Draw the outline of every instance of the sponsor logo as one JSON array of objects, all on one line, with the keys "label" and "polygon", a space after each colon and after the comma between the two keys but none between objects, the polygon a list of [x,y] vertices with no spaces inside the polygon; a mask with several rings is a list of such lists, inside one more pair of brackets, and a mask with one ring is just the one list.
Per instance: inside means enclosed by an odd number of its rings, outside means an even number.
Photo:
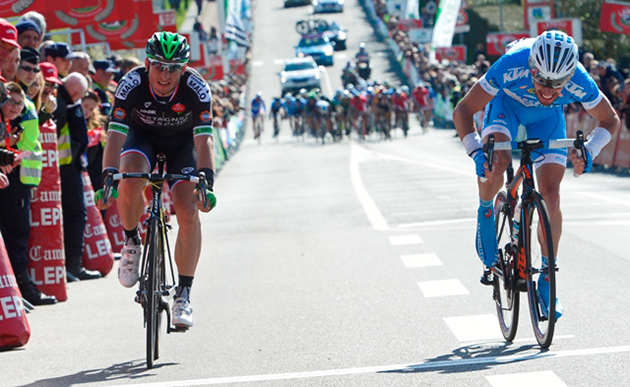
[{"label": "sponsor logo", "polygon": [[499,113],[498,118],[503,119],[505,118],[505,115],[504,114],[500,114]]},{"label": "sponsor logo", "polygon": [[503,120],[494,120],[491,122],[495,123],[499,123],[504,125],[507,126],[507,122]]},{"label": "sponsor logo", "polygon": [[42,257],[41,250],[41,246],[34,246],[29,249],[29,257],[31,261],[36,262],[40,261]]},{"label": "sponsor logo", "polygon": [[183,167],[181,171],[182,173],[183,174],[189,174],[193,172],[194,170],[194,168],[192,167],[184,167],[184,169]]},{"label": "sponsor logo", "polygon": [[83,117],[82,110],[82,108],[77,108],[76,111],[76,113],[75,113],[78,118],[79,118]]},{"label": "sponsor logo", "polygon": [[120,226],[122,226],[121,225],[118,214],[116,214],[109,217],[109,223],[111,227],[116,228]]},{"label": "sponsor logo", "polygon": [[125,101],[131,91],[140,84],[141,80],[140,74],[136,71],[131,71],[124,77],[122,79],[119,84],[114,97]]},{"label": "sponsor logo", "polygon": [[201,121],[204,122],[211,122],[212,120],[212,116],[210,112],[206,110],[206,111],[201,112],[200,117]]},{"label": "sponsor logo", "polygon": [[584,88],[580,86],[575,83],[570,81],[565,87],[566,90],[578,98],[584,98],[587,94],[584,90]]},{"label": "sponsor logo", "polygon": [[145,102],[144,106],[146,107],[144,108],[149,108],[149,107],[151,104],[150,100],[149,102]]},{"label": "sponsor logo", "polygon": [[490,218],[492,216],[493,212],[493,211],[490,207],[484,214],[484,215],[486,218]]},{"label": "sponsor logo", "polygon": [[126,112],[121,108],[116,108],[113,113],[113,118],[119,120],[123,120],[126,116]]},{"label": "sponsor logo", "polygon": [[10,35],[14,35],[16,34],[14,30],[12,29],[7,29],[5,32],[5,33]]},{"label": "sponsor logo", "polygon": [[202,79],[196,76],[192,75],[188,78],[187,85],[198,95],[200,102],[210,102],[211,98],[210,90],[208,84]]},{"label": "sponsor logo", "polygon": [[187,123],[192,121],[192,112],[190,111],[180,116],[172,117],[165,116],[167,117],[158,116],[151,114],[144,114],[139,110],[134,110],[134,118],[138,118],[143,123],[149,126],[156,126],[160,127],[169,126],[181,126]]},{"label": "sponsor logo", "polygon": [[517,68],[512,68],[507,70],[507,73],[504,74],[504,81],[505,83],[514,81],[523,78],[527,78],[530,74],[530,70],[523,67],[519,67]]},{"label": "sponsor logo", "polygon": [[183,113],[185,110],[185,106],[179,102],[171,107],[172,111],[179,114]]},{"label": "sponsor logo", "polygon": [[157,114],[156,110],[152,110],[140,109],[140,112],[144,114],[148,114],[153,115]]}]

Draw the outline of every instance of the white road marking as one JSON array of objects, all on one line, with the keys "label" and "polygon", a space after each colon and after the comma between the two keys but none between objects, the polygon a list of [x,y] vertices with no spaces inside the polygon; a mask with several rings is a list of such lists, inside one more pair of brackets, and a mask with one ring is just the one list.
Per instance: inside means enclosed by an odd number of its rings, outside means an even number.
[{"label": "white road marking", "polygon": [[328,95],[332,96],[333,92],[332,85],[330,78],[330,74],[329,73],[324,66],[319,66],[320,71],[324,76],[324,81],[328,91]]},{"label": "white road marking", "polygon": [[285,59],[283,59],[277,58],[279,59],[274,59],[273,62],[275,64],[283,64],[285,63]]},{"label": "white road marking", "polygon": [[290,380],[334,376],[368,374],[397,371],[415,371],[461,367],[468,367],[472,365],[489,364],[502,364],[517,363],[526,360],[532,360],[599,355],[622,353],[630,353],[630,345],[625,346],[559,351],[549,351],[493,357],[478,357],[453,360],[437,361],[429,360],[424,362],[392,365],[362,367],[339,369],[257,375],[210,378],[204,379],[172,381],[149,383],[138,383],[125,385],[121,387],[182,387],[240,383],[263,381]]},{"label": "white road marking", "polygon": [[345,59],[349,56],[345,53],[340,53],[335,55],[336,59]]},{"label": "white road marking", "polygon": [[252,67],[259,67],[264,65],[264,61],[260,60],[256,60],[258,61],[252,61]]},{"label": "white road marking", "polygon": [[538,371],[536,372],[532,372],[518,373],[499,375],[486,376],[486,378],[493,387],[526,387],[535,386],[558,387],[564,387],[568,386],[552,371]]},{"label": "white road marking", "polygon": [[583,192],[579,191],[578,193],[583,196],[595,199],[602,201],[606,201],[617,204],[621,204],[626,206],[630,206],[630,201],[617,199],[589,192]]},{"label": "white road marking", "polygon": [[396,246],[398,245],[421,244],[423,243],[423,241],[418,234],[412,234],[410,235],[390,236],[389,239],[392,245]]},{"label": "white road marking", "polygon": [[477,341],[503,338],[497,321],[497,317],[491,314],[486,315],[481,315],[454,317],[444,318],[444,320],[447,325],[460,342],[471,341]]},{"label": "white road marking", "polygon": [[[460,342],[460,346],[477,346],[493,344],[505,343],[505,339],[504,341],[502,337],[501,339],[497,340],[474,341],[464,342]],[[532,336],[527,338],[522,338],[513,340],[513,343],[536,343],[536,339]],[[555,344],[558,340],[571,339],[576,337],[573,335],[554,335],[553,340]]]},{"label": "white road marking", "polygon": [[463,284],[457,279],[450,279],[446,280],[440,280],[420,282],[417,283],[421,290],[425,298],[436,297],[440,297],[458,295],[468,295],[469,293]]},{"label": "white road marking", "polygon": [[448,225],[452,224],[461,223],[475,222],[478,220],[475,218],[462,218],[460,219],[454,219],[434,221],[421,222],[411,223],[399,224],[397,228],[407,228],[426,227],[430,227],[440,225]]},{"label": "white road marking", "polygon": [[351,181],[356,194],[367,216],[375,230],[389,230],[390,228],[385,219],[364,186],[361,177],[359,169],[359,159],[367,153],[367,152],[359,146],[354,143],[351,143],[350,162],[350,169]]},{"label": "white road marking", "polygon": [[405,255],[401,256],[401,258],[405,267],[410,268],[424,267],[439,266],[443,265],[437,255],[433,253],[423,254]]}]

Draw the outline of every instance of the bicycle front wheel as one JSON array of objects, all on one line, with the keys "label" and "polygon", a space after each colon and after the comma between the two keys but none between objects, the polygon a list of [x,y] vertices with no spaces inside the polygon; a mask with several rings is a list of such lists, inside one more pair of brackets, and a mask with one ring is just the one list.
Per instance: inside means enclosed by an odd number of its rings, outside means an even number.
[{"label": "bicycle front wheel", "polygon": [[506,341],[512,342],[516,335],[518,324],[520,299],[518,290],[516,286],[517,276],[516,255],[511,242],[511,236],[513,232],[513,225],[510,207],[505,192],[500,192],[495,201],[496,229],[498,244],[498,257],[497,270],[494,274],[494,279],[493,286],[494,292],[493,296],[495,301],[498,318],[502,334]]},{"label": "bicycle front wheel", "polygon": [[163,257],[161,228],[156,220],[150,223],[147,234],[148,236],[146,245],[148,250],[147,255],[147,278],[146,289],[147,295],[146,312],[146,346],[147,368],[153,368],[154,360],[159,359],[159,340],[161,324],[161,295],[160,288],[162,281],[162,267]]},{"label": "bicycle front wheel", "polygon": [[[555,303],[556,297],[555,274],[555,255],[550,222],[547,209],[540,193],[535,192],[530,195],[530,199],[525,212],[524,242],[526,258],[526,265],[527,291],[529,303],[531,321],[536,339],[540,346],[545,349],[551,345],[555,326]],[[545,308],[540,298],[546,298],[550,304]],[[546,282],[541,286],[542,281]],[[544,255],[547,259],[543,260]]]}]

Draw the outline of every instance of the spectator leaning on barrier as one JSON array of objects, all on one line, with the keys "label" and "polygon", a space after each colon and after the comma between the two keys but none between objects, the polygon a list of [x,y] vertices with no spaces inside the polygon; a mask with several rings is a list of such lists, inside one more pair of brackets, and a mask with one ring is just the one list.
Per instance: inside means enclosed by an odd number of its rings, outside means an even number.
[{"label": "spectator leaning on barrier", "polygon": [[[9,184],[6,188],[0,190],[0,228],[18,285],[24,299],[35,305],[52,304],[57,302],[56,297],[46,295],[37,290],[28,274],[28,243],[30,232],[30,201],[31,187],[38,184],[40,180],[34,181],[31,176],[25,176],[22,170],[34,169],[34,161],[29,164],[23,159],[20,163],[2,167],[3,172],[7,175]],[[35,151],[39,146],[39,171],[41,177],[41,147],[38,142],[39,128],[34,106],[26,98],[21,86],[14,82],[9,82],[5,85],[9,98],[1,108],[2,118],[9,136],[3,135],[5,148],[16,147],[24,155]],[[21,115],[28,115],[22,120],[23,127],[11,125],[10,121],[17,119]],[[30,104],[30,108],[24,113],[24,107]]]},{"label": "spectator leaning on barrier", "polygon": [[44,56],[46,61],[54,64],[60,76],[63,77],[68,76],[70,68],[72,64],[72,60],[78,56],[73,52],[71,48],[67,43],[59,42],[53,42],[46,47]]},{"label": "spectator leaning on barrier", "polygon": [[608,63],[607,61],[602,60],[598,62],[597,67],[599,77],[600,87],[602,91],[610,101],[614,101],[615,97],[612,89],[615,84],[624,85],[624,79],[620,72],[616,68],[613,64]]},{"label": "spectator leaning on barrier", "polygon": [[23,48],[27,48],[38,49],[41,38],[41,31],[38,25],[34,21],[25,19],[19,21],[16,25],[17,33],[18,31],[17,41],[19,45]]},{"label": "spectator leaning on barrier", "polygon": [[82,110],[81,99],[88,90],[88,80],[82,75],[75,72],[63,79],[57,90],[58,94],[57,99],[58,106],[53,115],[53,119],[57,127],[58,143],[58,155],[60,171],[64,225],[64,245],[66,257],[65,261],[68,281],[84,280],[97,278],[101,275],[96,272],[85,270],[82,265],[83,245],[83,236],[87,215],[84,199],[82,173],[84,167],[82,163],[82,156],[88,145],[87,125]]},{"label": "spectator leaning on barrier", "polygon": [[41,93],[41,104],[39,114],[40,122],[44,122],[51,118],[57,107],[57,86],[63,83],[58,78],[58,74],[54,65],[48,62],[43,62],[39,64],[44,81]]}]

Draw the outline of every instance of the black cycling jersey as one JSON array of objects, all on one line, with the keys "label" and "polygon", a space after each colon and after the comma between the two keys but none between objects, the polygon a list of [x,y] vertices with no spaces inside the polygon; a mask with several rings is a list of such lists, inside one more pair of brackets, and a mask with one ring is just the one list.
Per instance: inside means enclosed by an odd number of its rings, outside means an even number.
[{"label": "black cycling jersey", "polygon": [[143,67],[136,67],[122,78],[115,93],[115,100],[109,120],[108,130],[117,132],[127,135],[130,129],[143,131],[153,137],[171,137],[186,131],[193,131],[195,136],[212,134],[211,94],[209,86],[197,71],[187,68],[181,77],[180,82],[170,98],[161,98],[155,95],[149,83],[147,70]]}]

